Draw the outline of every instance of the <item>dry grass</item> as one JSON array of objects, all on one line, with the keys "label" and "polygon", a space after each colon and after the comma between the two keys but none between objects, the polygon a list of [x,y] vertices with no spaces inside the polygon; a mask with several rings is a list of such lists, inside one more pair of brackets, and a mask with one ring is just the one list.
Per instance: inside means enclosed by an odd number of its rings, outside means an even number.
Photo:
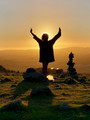
[{"label": "dry grass", "polygon": [[[23,78],[21,75],[17,75],[13,76],[13,75],[8,76],[4,75],[0,76],[0,81],[4,80],[6,78],[8,78],[12,81],[2,83],[0,82],[0,107],[1,107],[7,104],[12,101],[19,99],[21,99],[23,105],[27,106],[27,112],[23,114],[22,113],[22,112],[18,114],[19,119],[18,117],[19,120],[21,115],[22,120],[29,120],[29,116],[31,119],[31,120],[38,119],[36,120],[43,119],[48,119],[50,115],[53,120],[57,118],[59,119],[60,115],[62,118],[62,120],[66,119],[64,118],[66,117],[62,115],[67,113],[63,113],[63,110],[61,116],[61,112],[59,116],[56,112],[54,117],[53,112],[52,110],[54,109],[53,107],[63,104],[67,104],[71,106],[72,107],[76,108],[81,106],[85,104],[86,104],[90,105],[90,81],[88,81],[89,78],[90,80],[90,75],[88,74],[83,74],[86,75],[88,79],[87,78],[87,83],[85,84],[80,84],[78,83],[71,85],[66,84],[62,83],[51,83],[53,82],[47,83],[35,83],[25,82],[24,83]],[[32,89],[33,88],[41,86],[44,86],[42,85],[47,85],[55,96],[54,97],[50,97],[42,98],[43,97],[36,98],[34,99],[30,98],[30,93]],[[84,114],[79,112],[77,116],[76,116],[73,111],[73,116],[72,113],[70,110],[70,115],[74,117],[75,119],[79,117],[79,118],[83,118],[80,120],[84,120],[88,119],[88,115],[86,113]],[[37,112],[39,117],[36,117],[35,119],[36,110]],[[1,118],[0,120],[4,120],[4,118]],[[11,117],[12,119],[13,120],[15,118]],[[43,115],[45,116],[46,114],[46,117],[43,117]],[[32,116],[32,117],[30,116],[31,114]],[[16,116],[15,120],[17,118]],[[16,86],[11,86],[14,85]],[[66,112],[68,113],[67,110]],[[48,114],[47,112],[48,110]],[[8,114],[10,114],[9,112]],[[12,114],[14,114],[13,112]],[[41,114],[42,112],[42,116]]]}]

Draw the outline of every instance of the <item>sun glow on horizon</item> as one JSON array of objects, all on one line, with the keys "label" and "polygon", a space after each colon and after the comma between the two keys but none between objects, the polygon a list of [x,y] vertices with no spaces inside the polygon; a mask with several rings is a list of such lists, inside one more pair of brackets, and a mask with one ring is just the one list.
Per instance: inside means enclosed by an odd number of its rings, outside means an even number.
[{"label": "sun glow on horizon", "polygon": [[90,32],[89,34],[90,28],[90,24],[89,26],[90,18],[89,12],[90,10],[90,5],[89,7],[90,1],[88,0],[74,0],[68,1],[58,0],[54,1],[54,0],[51,1],[47,0],[33,0],[32,2],[29,0],[23,0],[21,5],[21,0],[19,1],[15,0],[17,1],[7,0],[5,3],[4,0],[1,0],[0,3],[1,7],[0,14],[0,48],[1,50],[6,49],[39,49],[38,44],[33,38],[34,37],[30,34],[30,30],[32,27],[33,32],[38,38],[42,39],[42,37],[43,33],[47,33],[49,36],[48,40],[50,40],[58,33],[59,29],[60,26],[61,30],[61,36],[55,43],[53,47],[55,48],[53,49],[58,49],[70,47],[90,47]]}]

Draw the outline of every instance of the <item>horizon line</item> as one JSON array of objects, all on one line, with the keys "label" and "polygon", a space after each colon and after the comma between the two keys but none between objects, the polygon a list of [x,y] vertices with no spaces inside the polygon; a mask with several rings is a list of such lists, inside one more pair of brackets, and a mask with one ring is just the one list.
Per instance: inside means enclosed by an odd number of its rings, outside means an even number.
[{"label": "horizon line", "polygon": [[[39,50],[39,48],[11,48],[7,49],[0,49],[0,51],[13,50]],[[90,47],[63,47],[59,48],[53,48],[57,50],[57,49],[61,49],[74,48],[90,48]]]}]

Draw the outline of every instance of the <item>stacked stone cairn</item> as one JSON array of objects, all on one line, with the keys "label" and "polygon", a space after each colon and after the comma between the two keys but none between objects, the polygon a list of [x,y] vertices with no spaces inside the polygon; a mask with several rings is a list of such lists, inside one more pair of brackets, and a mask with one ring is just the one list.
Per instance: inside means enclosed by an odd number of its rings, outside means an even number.
[{"label": "stacked stone cairn", "polygon": [[78,79],[78,76],[75,68],[74,67],[75,63],[73,62],[74,54],[71,52],[69,55],[69,60],[67,64],[68,66],[68,70],[67,68],[69,75],[70,76],[73,78]]}]

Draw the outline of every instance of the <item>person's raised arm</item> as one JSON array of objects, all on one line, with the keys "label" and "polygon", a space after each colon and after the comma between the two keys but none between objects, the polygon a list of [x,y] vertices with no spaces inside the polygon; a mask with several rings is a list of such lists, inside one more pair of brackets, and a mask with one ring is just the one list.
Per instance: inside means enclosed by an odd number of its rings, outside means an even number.
[{"label": "person's raised arm", "polygon": [[32,32],[32,28],[31,28],[30,32],[33,36],[33,37],[36,41],[40,43],[41,40]]},{"label": "person's raised arm", "polygon": [[53,45],[57,39],[61,36],[61,30],[59,26],[59,31],[50,41]]}]

